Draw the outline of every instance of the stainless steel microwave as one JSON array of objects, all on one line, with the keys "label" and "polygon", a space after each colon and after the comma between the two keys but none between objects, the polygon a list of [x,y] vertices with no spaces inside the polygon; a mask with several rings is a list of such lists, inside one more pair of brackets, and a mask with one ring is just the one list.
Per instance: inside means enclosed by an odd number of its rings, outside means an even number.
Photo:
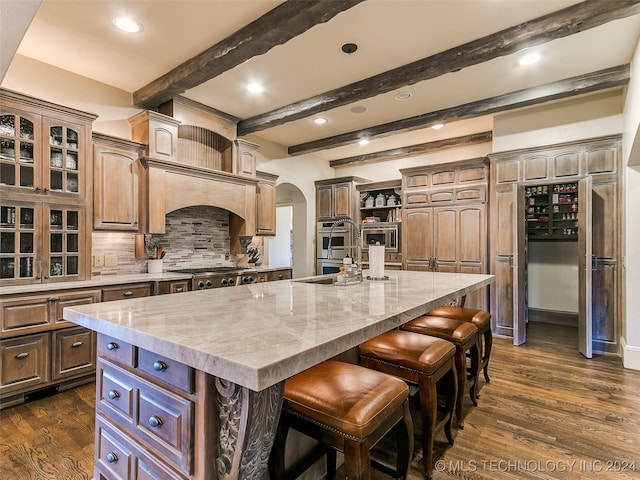
[{"label": "stainless steel microwave", "polygon": [[363,245],[363,249],[364,251],[368,250],[368,246],[379,244],[385,246],[385,251],[392,252],[398,252],[400,247],[399,229],[397,224],[393,223],[376,223],[366,224],[366,223],[361,226]]}]

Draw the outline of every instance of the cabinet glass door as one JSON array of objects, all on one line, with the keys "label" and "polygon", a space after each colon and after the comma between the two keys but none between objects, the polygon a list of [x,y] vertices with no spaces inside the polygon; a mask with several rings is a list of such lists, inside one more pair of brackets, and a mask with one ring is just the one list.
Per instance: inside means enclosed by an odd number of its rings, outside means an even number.
[{"label": "cabinet glass door", "polygon": [[48,210],[48,215],[44,216],[47,226],[47,244],[45,248],[45,262],[43,262],[44,276],[45,281],[53,281],[66,279],[79,276],[81,265],[80,248],[84,219],[84,209],[51,206]]},{"label": "cabinet glass door", "polygon": [[35,188],[37,184],[36,157],[38,151],[35,147],[37,139],[36,125],[33,120],[17,114],[1,114],[0,119],[0,185],[12,187]]},{"label": "cabinet glass door", "polygon": [[68,126],[60,125],[53,125],[48,127],[49,141],[47,153],[48,180],[50,192],[62,192],[76,195],[80,193],[80,186],[79,181],[81,164],[81,156],[79,140],[79,130]]},{"label": "cabinet glass door", "polygon": [[33,206],[25,206],[18,204],[0,206],[0,283],[11,283],[15,280],[33,280],[37,275],[36,263],[37,259],[37,243],[36,243],[40,209]]}]

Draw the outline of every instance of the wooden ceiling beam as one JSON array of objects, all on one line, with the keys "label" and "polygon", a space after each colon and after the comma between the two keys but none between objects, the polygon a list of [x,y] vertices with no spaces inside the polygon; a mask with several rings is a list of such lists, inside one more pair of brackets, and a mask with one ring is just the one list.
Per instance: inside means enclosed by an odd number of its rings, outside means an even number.
[{"label": "wooden ceiling beam", "polygon": [[458,148],[490,142],[492,141],[492,132],[488,131],[462,136],[434,141],[408,146],[345,158],[333,160],[329,162],[330,167],[335,168],[376,163],[421,155],[454,148]]},{"label": "wooden ceiling beam", "polygon": [[328,21],[336,15],[360,3],[365,0],[287,0],[261,17],[250,23],[215,45],[180,65],[133,93],[133,104],[140,108],[152,109],[192,88],[205,82],[237,66],[254,57],[265,53],[275,46],[280,45],[305,32],[314,26]]},{"label": "wooden ceiling beam", "polygon": [[423,81],[431,79],[503,56],[515,53],[520,50],[561,38],[623,18],[640,13],[640,0],[588,0],[583,2],[450,49],[371,77],[239,122],[238,127],[238,136],[245,135],[280,125],[388,92]]},{"label": "wooden ceiling beam", "polygon": [[473,118],[481,116],[539,104],[551,101],[602,90],[626,85],[630,78],[630,64],[623,65],[554,82],[540,86],[521,90],[436,111],[392,122],[288,147],[288,155],[300,155],[352,144],[364,137],[371,139],[383,137],[394,134],[425,128],[434,124]]}]

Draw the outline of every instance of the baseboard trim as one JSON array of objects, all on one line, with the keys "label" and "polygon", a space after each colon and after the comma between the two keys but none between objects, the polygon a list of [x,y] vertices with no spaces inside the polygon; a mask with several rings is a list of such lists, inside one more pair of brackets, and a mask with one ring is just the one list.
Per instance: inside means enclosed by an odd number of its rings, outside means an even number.
[{"label": "baseboard trim", "polygon": [[578,327],[578,314],[576,313],[530,308],[528,310],[528,321],[573,327]]},{"label": "baseboard trim", "polygon": [[636,370],[640,370],[640,347],[626,345],[626,338],[621,338],[621,344],[623,355],[623,366],[628,369]]}]

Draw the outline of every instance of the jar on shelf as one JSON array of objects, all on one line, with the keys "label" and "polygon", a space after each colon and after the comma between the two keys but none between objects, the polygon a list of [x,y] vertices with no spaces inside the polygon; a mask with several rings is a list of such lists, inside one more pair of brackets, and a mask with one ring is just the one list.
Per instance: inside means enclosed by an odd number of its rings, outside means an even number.
[{"label": "jar on shelf", "polygon": [[365,202],[365,208],[373,208],[374,206],[375,199],[374,198],[372,195],[370,195],[366,197]]},{"label": "jar on shelf", "polygon": [[386,200],[384,194],[380,193],[379,193],[376,198],[375,201],[375,206],[378,207],[384,207],[386,203]]}]

